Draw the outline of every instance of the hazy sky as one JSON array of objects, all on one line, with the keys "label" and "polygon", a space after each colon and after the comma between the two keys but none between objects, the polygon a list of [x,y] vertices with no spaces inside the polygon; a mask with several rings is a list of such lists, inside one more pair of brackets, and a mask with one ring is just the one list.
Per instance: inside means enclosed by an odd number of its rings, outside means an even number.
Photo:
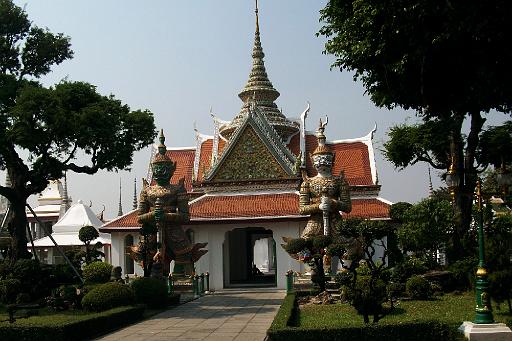
[{"label": "hazy sky", "polygon": [[[195,121],[200,132],[211,135],[213,130],[209,112],[210,106],[221,119],[231,120],[238,112],[242,104],[237,95],[245,84],[251,68],[251,54],[255,25],[253,0],[216,0],[187,1],[165,0],[131,1],[90,0],[86,1],[56,0],[27,0],[14,2],[25,7],[30,19],[38,26],[47,27],[54,33],[62,32],[71,37],[74,58],[54,68],[52,73],[43,80],[47,86],[64,79],[86,81],[96,85],[102,94],[113,94],[134,109],[150,109],[154,114],[157,127],[165,129],[168,147],[195,146],[193,126]],[[380,151],[389,127],[405,120],[415,121],[414,113],[401,110],[390,111],[376,108],[365,94],[362,85],[353,81],[351,74],[329,69],[334,58],[322,54],[325,39],[315,36],[320,27],[319,11],[327,2],[315,0],[260,0],[260,28],[267,72],[274,86],[282,95],[276,102],[287,117],[298,117],[308,101],[312,104],[307,124],[309,130],[315,130],[319,117],[329,115],[326,137],[331,140],[365,136],[377,122],[378,129],[374,139],[378,175],[382,187],[381,196],[389,200],[414,202],[428,195],[428,178],[426,165],[418,165],[399,172],[383,158]],[[114,218],[117,213],[120,178],[122,183],[123,208],[125,212],[131,209],[133,194],[133,178],[137,177],[140,190],[140,179],[146,175],[150,155],[148,149],[136,153],[131,172],[109,173],[101,172],[93,176],[68,173],[69,192],[74,200],[92,201],[94,211],[98,213],[105,204],[105,218]],[[433,171],[434,187],[439,185],[437,173]]]}]

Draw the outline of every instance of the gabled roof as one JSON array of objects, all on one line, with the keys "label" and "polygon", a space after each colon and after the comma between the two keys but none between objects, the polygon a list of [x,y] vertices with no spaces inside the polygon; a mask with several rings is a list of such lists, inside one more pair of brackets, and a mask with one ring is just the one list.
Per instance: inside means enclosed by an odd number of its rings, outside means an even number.
[{"label": "gabled roof", "polygon": [[[338,175],[342,169],[348,182],[352,186],[370,186],[377,185],[378,181],[372,139],[372,131],[367,135],[359,138],[330,141],[326,141],[335,154],[333,170],[333,174]],[[176,171],[171,179],[171,183],[177,183],[180,178],[185,177],[185,187],[188,192],[192,191],[193,186],[194,161],[196,157],[196,152],[199,157],[199,162],[197,165],[197,182],[203,181],[205,172],[210,169],[212,158],[212,153],[213,137],[202,140],[198,147],[168,148],[167,154],[173,161],[177,161]],[[316,176],[316,171],[308,155],[317,147],[317,139],[313,132],[308,132],[306,136],[306,168],[309,176]],[[286,145],[293,155],[298,155],[300,151],[300,136],[297,134],[291,137],[290,142]],[[223,155],[223,151],[228,145],[222,138],[219,142],[219,154]]]},{"label": "gabled roof", "polygon": [[[378,184],[372,141],[372,132],[361,138],[342,140],[328,141],[325,143],[331,148],[334,153],[334,157],[333,174],[337,175],[344,170],[345,177],[351,186],[370,186]],[[313,152],[318,145],[318,141],[316,137],[313,133],[308,132],[306,136],[306,169],[309,176],[315,176],[317,173],[313,165],[309,154]],[[300,150],[300,136],[296,134],[290,140],[288,147],[294,154],[299,154]]]},{"label": "gabled roof", "polygon": [[[260,111],[257,105],[253,105],[251,109],[245,117],[242,123],[237,127],[216,163],[212,165],[206,174],[204,174],[204,180],[209,181],[213,180],[219,171],[224,165],[230,157],[233,151],[250,129],[254,132],[259,140],[254,142],[263,143],[273,158],[282,168],[289,178],[295,175],[293,170],[296,157],[283,143],[279,135],[275,130],[268,122],[266,118]],[[273,160],[267,160],[270,162]]]}]

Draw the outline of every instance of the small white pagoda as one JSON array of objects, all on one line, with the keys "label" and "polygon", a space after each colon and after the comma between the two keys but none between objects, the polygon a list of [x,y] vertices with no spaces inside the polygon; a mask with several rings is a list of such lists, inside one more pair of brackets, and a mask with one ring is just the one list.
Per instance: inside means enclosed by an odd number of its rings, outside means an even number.
[{"label": "small white pagoda", "polygon": [[[72,205],[58,221],[53,227],[53,231],[51,235],[56,242],[63,251],[69,250],[75,247],[85,247],[83,243],[78,237],[80,229],[84,226],[92,226],[98,230],[103,224],[87,204],[86,206],[80,199],[76,204]],[[49,264],[55,264],[64,263],[64,260],[56,249],[55,245],[49,236],[34,240],[34,246],[41,262]],[[91,242],[91,245],[101,242],[103,246],[101,251],[105,253],[105,261],[109,263],[111,262],[110,258],[111,238],[110,234],[99,232],[99,237]],[[32,245],[28,243],[29,250],[31,250]]]}]

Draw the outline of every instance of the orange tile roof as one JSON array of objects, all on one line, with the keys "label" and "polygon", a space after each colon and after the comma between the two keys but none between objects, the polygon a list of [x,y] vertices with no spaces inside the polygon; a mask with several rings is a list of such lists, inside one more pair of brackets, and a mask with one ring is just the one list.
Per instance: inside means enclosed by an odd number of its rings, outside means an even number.
[{"label": "orange tile roof", "polygon": [[205,196],[190,205],[191,219],[202,219],[207,218],[209,219],[249,217],[266,217],[289,216],[299,215],[298,208],[298,195],[294,193],[284,193],[280,194],[246,195],[231,195]]},{"label": "orange tile roof", "polygon": [[212,156],[213,143],[213,139],[208,139],[201,144],[200,157],[197,181],[201,181],[202,180],[204,175],[203,173],[209,169],[210,167]]},{"label": "orange tile roof", "polygon": [[[282,193],[280,194],[242,195],[228,195],[204,196],[194,202],[190,206],[191,222],[209,219],[215,220],[248,219],[276,217],[299,217],[298,204],[299,196],[295,193]],[[343,215],[349,217],[356,217],[378,219],[389,218],[389,211],[390,205],[376,198],[369,199],[356,199],[352,200],[352,213]],[[104,225],[101,230],[105,232],[119,230],[125,230],[138,229],[140,226],[137,221],[137,211],[136,210],[127,214]]]},{"label": "orange tile roof", "polygon": [[[333,174],[338,175],[342,169],[346,178],[351,186],[362,185],[373,185],[368,148],[363,142],[339,142],[332,144],[328,144],[335,154],[333,170]],[[316,171],[308,154],[313,152],[318,145],[316,136],[312,135],[306,135],[306,151],[307,155],[306,164],[307,172],[309,176],[316,176]],[[298,156],[300,149],[300,139],[299,134],[293,136],[288,146],[291,151]]]},{"label": "orange tile roof", "polygon": [[108,232],[114,230],[119,230],[132,229],[136,230],[140,229],[141,225],[137,222],[137,210],[133,210],[120,217],[116,218],[100,227],[100,231]]},{"label": "orange tile roof", "polygon": [[192,178],[194,159],[195,153],[195,149],[184,149],[182,150],[167,150],[166,155],[170,157],[172,161],[176,162],[176,169],[171,179],[171,183],[176,184],[181,178],[185,178],[185,187],[187,191],[192,191]]},{"label": "orange tile roof", "polygon": [[349,217],[372,218],[374,219],[379,218],[389,218],[389,213],[390,205],[378,199],[375,199],[356,199],[352,200],[352,211],[348,214],[343,214],[343,216]]}]

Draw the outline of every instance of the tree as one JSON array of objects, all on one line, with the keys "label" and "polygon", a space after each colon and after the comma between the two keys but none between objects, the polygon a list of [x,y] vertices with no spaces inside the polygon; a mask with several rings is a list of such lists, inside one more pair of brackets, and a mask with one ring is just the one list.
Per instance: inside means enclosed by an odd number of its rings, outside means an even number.
[{"label": "tree", "polygon": [[[397,167],[407,167],[420,161],[428,162],[433,168],[447,170],[453,153],[456,168],[461,180],[457,190],[456,205],[461,219],[454,232],[454,249],[463,253],[460,243],[463,236],[469,229],[471,218],[472,196],[476,182],[477,165],[492,161],[477,158],[480,134],[486,119],[483,115],[493,110],[504,113],[510,113],[512,109],[512,85],[509,79],[512,74],[510,40],[508,16],[512,9],[512,4],[504,0],[495,0],[483,2],[451,1],[413,1],[399,0],[390,2],[345,0],[330,0],[320,14],[324,25],[318,33],[328,38],[324,53],[332,54],[337,58],[332,67],[354,72],[354,80],[361,80],[372,100],[377,106],[389,108],[399,107],[415,110],[423,122],[413,126],[401,125],[391,129],[390,140],[385,146],[386,157]],[[470,121],[470,130],[467,136],[462,133],[462,126],[466,118]],[[512,155],[509,151],[504,162],[511,164]]]},{"label": "tree", "polygon": [[439,200],[436,198],[426,198],[411,207],[404,212],[403,217],[403,223],[398,230],[398,238],[403,251],[412,251],[421,256],[425,256],[430,260],[429,264],[437,264],[436,251],[444,247],[448,241],[450,236],[453,232],[453,211],[450,202],[443,200]]},{"label": "tree", "polygon": [[86,250],[85,251],[85,264],[89,264],[95,261],[100,257],[104,257],[104,253],[98,250],[104,245],[100,242],[98,242],[91,248],[90,243],[94,240],[99,237],[99,231],[93,226],[87,225],[82,227],[79,231],[79,238],[85,245]]},{"label": "tree", "polygon": [[0,194],[9,200],[12,208],[11,220],[8,225],[12,241],[11,256],[13,260],[30,257],[27,247],[26,230],[27,220],[25,210],[27,199],[30,195],[42,192],[50,180],[61,178],[66,171],[70,170],[80,173],[93,174],[102,169],[111,171],[129,168],[134,152],[151,143],[156,135],[152,113],[148,111],[132,111],[113,96],[101,96],[93,85],[87,83],[64,81],[47,89],[37,82],[38,78],[50,72],[52,66],[57,65],[73,56],[70,46],[70,38],[60,34],[55,34],[32,25],[24,11],[9,0],[0,0],[0,169],[6,169],[11,181],[11,187],[0,186]]},{"label": "tree", "polygon": [[[386,313],[383,309],[382,305],[386,299],[386,284],[389,280],[387,275],[388,265],[387,261],[388,251],[384,238],[394,234],[394,226],[381,221],[373,221],[365,219],[353,218],[349,218],[343,220],[336,228],[339,234],[347,238],[351,238],[360,244],[361,253],[354,253],[350,255],[351,263],[349,267],[343,266],[347,271],[338,275],[338,283],[342,284],[343,288],[347,293],[347,298],[354,307],[363,317],[365,323],[369,323],[369,316],[373,314],[373,323],[378,322]],[[347,254],[342,244],[328,246],[328,252],[343,259]],[[384,250],[381,255],[377,255],[376,245]]]}]

